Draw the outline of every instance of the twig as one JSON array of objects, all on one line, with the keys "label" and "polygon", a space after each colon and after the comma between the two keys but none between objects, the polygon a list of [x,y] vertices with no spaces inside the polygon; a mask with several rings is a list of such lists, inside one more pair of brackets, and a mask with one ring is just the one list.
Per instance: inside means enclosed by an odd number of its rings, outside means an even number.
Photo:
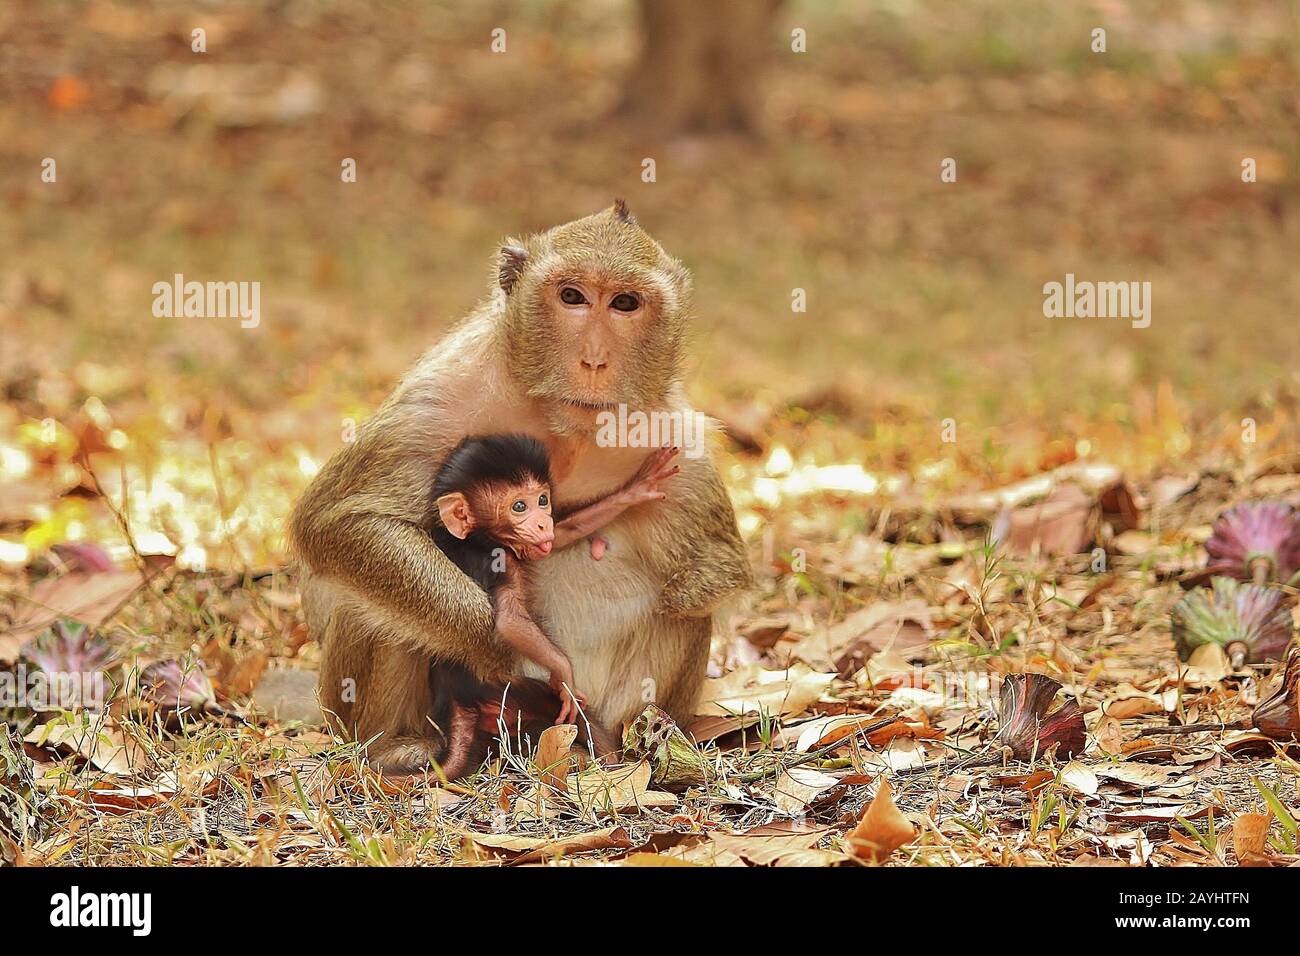
[{"label": "twig", "polygon": [[998,753],[955,761],[950,758],[941,758],[918,765],[894,770],[895,774],[904,775],[917,774],[947,767],[952,771],[993,766],[1004,762],[1006,758],[1006,751],[1000,748]]},{"label": "twig", "polygon": [[1137,735],[1141,737],[1170,735],[1186,735],[1204,732],[1221,732],[1231,730],[1248,730],[1253,728],[1253,723],[1245,720],[1241,720],[1230,723],[1212,723],[1181,725],[1173,725],[1142,729]]},{"label": "twig", "polygon": [[744,774],[734,779],[743,783],[753,782],[769,776],[777,775],[788,770],[816,760],[851,742],[856,737],[869,734],[901,720],[898,716],[881,719],[856,730],[816,750],[804,754],[793,760],[780,762],[765,769]]}]

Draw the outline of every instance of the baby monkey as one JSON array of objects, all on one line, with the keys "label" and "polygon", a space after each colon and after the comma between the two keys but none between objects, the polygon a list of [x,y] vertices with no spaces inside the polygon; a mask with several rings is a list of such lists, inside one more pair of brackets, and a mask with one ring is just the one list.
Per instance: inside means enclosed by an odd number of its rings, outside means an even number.
[{"label": "baby monkey", "polygon": [[[520,655],[548,671],[550,686],[562,702],[556,724],[575,723],[587,697],[574,686],[572,663],[533,620],[526,606],[521,562],[539,560],[582,539],[592,536],[631,507],[667,497],[657,486],[680,471],[672,462],[679,450],[675,447],[659,449],[649,454],[639,470],[623,488],[555,522],[553,515],[549,454],[541,443],[526,435],[504,434],[465,438],[450,453],[435,477],[433,495],[440,519],[431,532],[436,544],[463,572],[482,587],[492,599],[497,634]],[[603,539],[592,538],[592,558],[599,560],[607,544]]]}]

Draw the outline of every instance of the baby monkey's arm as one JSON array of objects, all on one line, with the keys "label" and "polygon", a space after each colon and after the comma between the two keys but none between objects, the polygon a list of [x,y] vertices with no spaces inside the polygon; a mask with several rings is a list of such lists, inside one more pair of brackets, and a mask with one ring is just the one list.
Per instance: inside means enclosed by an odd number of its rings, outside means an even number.
[{"label": "baby monkey's arm", "polygon": [[496,587],[492,596],[495,615],[496,630],[506,644],[523,657],[548,671],[550,685],[561,701],[561,709],[556,724],[575,723],[579,715],[579,707],[586,707],[586,697],[575,688],[571,663],[565,654],[552,642],[531,617],[525,604],[523,583],[519,567],[512,557],[506,559],[505,580]]},{"label": "baby monkey's arm", "polygon": [[658,484],[677,474],[680,468],[670,463],[680,450],[676,447],[661,448],[650,454],[632,479],[621,489],[569,515],[561,521],[555,523],[555,549],[559,550],[594,534],[614,520],[630,507],[646,502],[665,499],[666,494],[658,489]]}]

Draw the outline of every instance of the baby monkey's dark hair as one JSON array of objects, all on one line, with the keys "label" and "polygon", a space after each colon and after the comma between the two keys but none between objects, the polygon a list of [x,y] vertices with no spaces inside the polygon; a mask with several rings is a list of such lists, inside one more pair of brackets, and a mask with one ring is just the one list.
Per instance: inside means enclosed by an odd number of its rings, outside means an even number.
[{"label": "baby monkey's dark hair", "polygon": [[[545,448],[539,441],[523,434],[496,434],[464,438],[452,451],[439,468],[433,482],[432,499],[435,504],[441,496],[457,492],[467,494],[475,487],[494,484],[521,485],[532,479],[550,486],[549,456]],[[429,531],[436,545],[468,576],[490,594],[502,580],[494,554],[501,546],[481,529],[475,529],[466,540],[457,539],[435,515]]]},{"label": "baby monkey's dark hair", "polygon": [[433,487],[433,499],[457,491],[464,492],[475,485],[499,483],[513,485],[522,484],[530,478],[547,485],[551,485],[549,456],[544,446],[534,438],[521,434],[497,434],[465,438],[452,450],[438,470]]}]

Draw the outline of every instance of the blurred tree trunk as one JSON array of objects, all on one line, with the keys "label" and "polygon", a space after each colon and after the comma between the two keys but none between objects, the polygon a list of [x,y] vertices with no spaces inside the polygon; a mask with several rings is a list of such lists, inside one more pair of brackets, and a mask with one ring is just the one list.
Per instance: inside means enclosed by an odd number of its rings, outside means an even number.
[{"label": "blurred tree trunk", "polygon": [[775,16],[783,0],[740,0],[728,4],[712,0],[640,0],[643,43],[640,59],[626,84],[621,112],[661,134],[727,131],[751,133],[760,130],[760,79],[770,55]]}]

